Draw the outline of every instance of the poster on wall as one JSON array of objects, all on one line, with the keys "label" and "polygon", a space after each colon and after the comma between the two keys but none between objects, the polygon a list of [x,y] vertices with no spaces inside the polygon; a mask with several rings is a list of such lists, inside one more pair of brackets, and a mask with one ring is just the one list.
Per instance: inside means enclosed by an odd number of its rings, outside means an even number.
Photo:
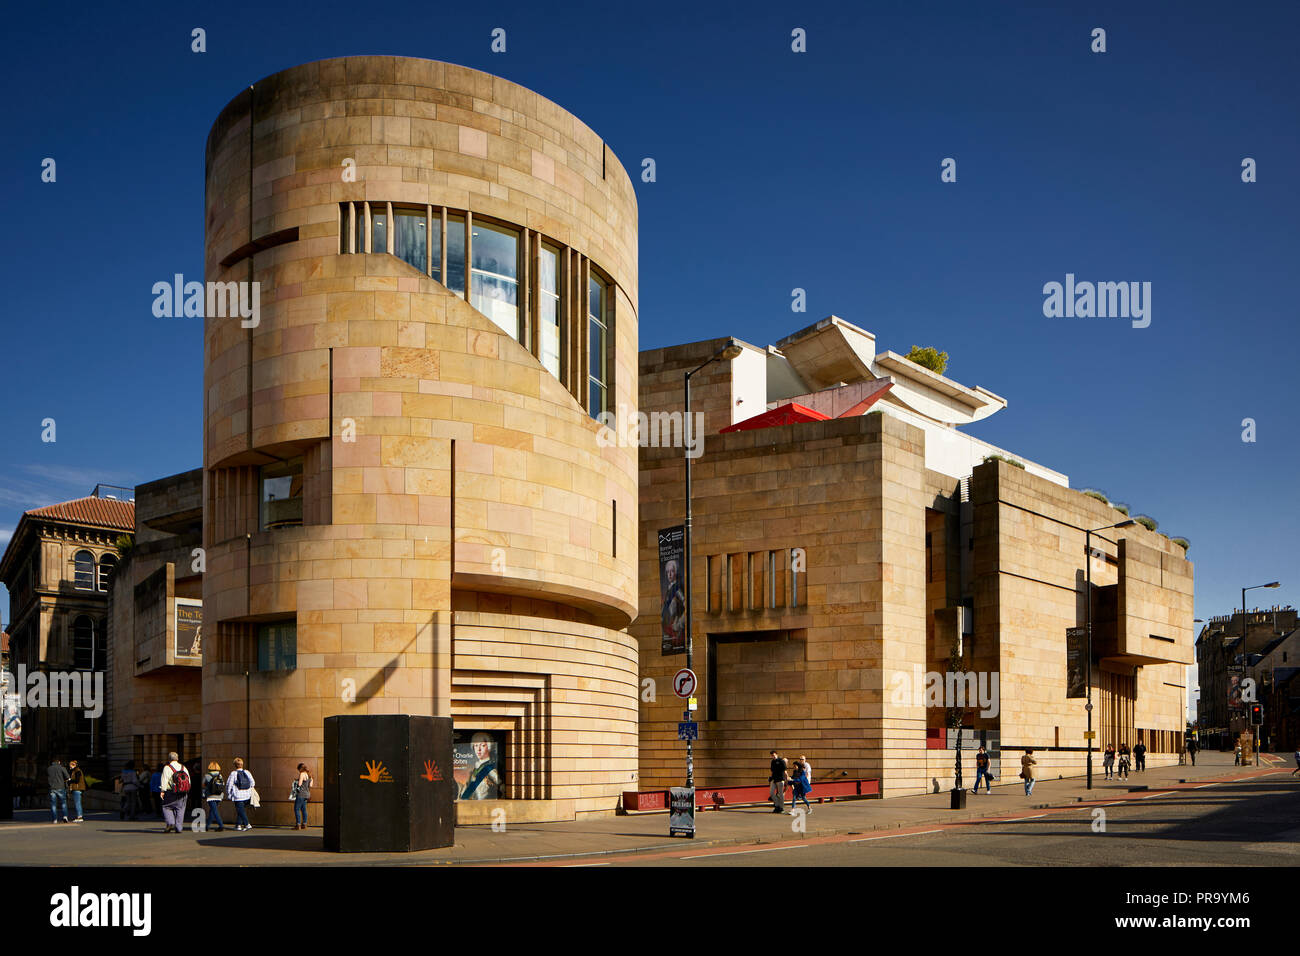
[{"label": "poster on wall", "polygon": [[1067,689],[1066,698],[1087,698],[1087,629],[1083,627],[1066,628],[1067,648]]},{"label": "poster on wall", "polygon": [[686,653],[685,615],[686,611],[686,595],[683,589],[684,559],[684,530],[682,525],[658,531],[658,541],[661,595],[662,655]]},{"label": "poster on wall", "polygon": [[13,676],[7,671],[1,671],[0,676],[0,721],[2,728],[0,735],[0,748],[20,744],[22,739],[22,729],[20,699]]},{"label": "poster on wall", "polygon": [[504,773],[505,744],[503,733],[480,731],[455,731],[453,737],[453,775],[456,785],[456,800],[484,800],[505,798]]},{"label": "poster on wall", "polygon": [[201,660],[202,602],[198,600],[177,598],[175,602],[175,612],[174,633],[175,637],[174,658],[179,659]]}]

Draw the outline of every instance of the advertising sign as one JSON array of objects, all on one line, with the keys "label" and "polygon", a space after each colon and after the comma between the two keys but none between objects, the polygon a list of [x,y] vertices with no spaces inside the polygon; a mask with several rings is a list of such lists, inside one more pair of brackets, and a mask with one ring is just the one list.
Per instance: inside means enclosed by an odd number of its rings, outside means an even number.
[{"label": "advertising sign", "polygon": [[1087,689],[1087,627],[1066,628],[1067,653],[1066,698],[1084,698],[1088,696]]},{"label": "advertising sign", "polygon": [[174,641],[174,657],[178,659],[201,660],[202,603],[200,600],[177,598],[175,602]]},{"label": "advertising sign", "polygon": [[0,719],[3,725],[3,729],[0,735],[0,747],[7,747],[21,743],[22,733],[20,698],[13,676],[7,671],[1,671],[0,676]]},{"label": "advertising sign", "polygon": [[693,838],[695,833],[695,788],[673,787],[670,791],[670,836],[682,834]]},{"label": "advertising sign", "polygon": [[483,731],[455,731],[453,738],[453,776],[455,783],[456,800],[484,800],[505,798],[504,769],[505,746],[502,734]]},{"label": "advertising sign", "polygon": [[684,530],[682,525],[658,531],[658,541],[661,595],[662,655],[686,653],[685,617],[687,597],[683,589],[684,559]]}]

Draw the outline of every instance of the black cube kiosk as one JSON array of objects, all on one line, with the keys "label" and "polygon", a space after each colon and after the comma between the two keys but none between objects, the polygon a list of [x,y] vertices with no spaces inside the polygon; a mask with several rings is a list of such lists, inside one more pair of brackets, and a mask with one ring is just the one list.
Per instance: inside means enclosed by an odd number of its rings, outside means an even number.
[{"label": "black cube kiosk", "polygon": [[337,852],[406,852],[454,845],[454,807],[455,785],[452,774],[452,718],[405,715],[368,715],[326,717],[324,759],[325,773],[324,848]]}]

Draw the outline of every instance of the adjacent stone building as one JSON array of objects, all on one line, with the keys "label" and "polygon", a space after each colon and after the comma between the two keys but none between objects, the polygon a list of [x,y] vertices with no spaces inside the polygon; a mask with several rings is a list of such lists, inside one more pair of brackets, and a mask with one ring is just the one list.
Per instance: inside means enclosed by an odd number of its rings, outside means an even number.
[{"label": "adjacent stone building", "polygon": [[288,785],[298,761],[320,767],[324,718],[334,714],[427,714],[453,717],[458,734],[490,743],[497,777],[460,806],[460,822],[483,819],[506,799],[511,822],[611,811],[637,770],[637,646],[626,630],[636,610],[637,449],[601,446],[595,415],[637,402],[637,206],[629,175],[601,137],[555,103],[503,79],[446,63],[371,55],[306,64],[257,81],[218,115],[207,144],[206,277],[211,283],[259,283],[260,315],[256,320],[207,316],[205,327],[202,739],[205,760],[247,757],[262,789],[265,819],[289,822]]},{"label": "adjacent stone building", "polygon": [[[48,689],[50,674],[59,673],[64,687],[73,676],[85,690],[84,676],[103,682],[107,667],[107,624],[109,595],[119,560],[118,538],[134,529],[134,509],[129,490],[98,484],[90,496],[25,511],[0,560],[0,579],[8,589],[10,604],[10,639],[9,668],[20,683],[26,674],[30,690],[37,674]],[[41,759],[52,755],[79,760],[92,769],[98,769],[105,758],[108,736],[106,713],[88,716],[96,708],[61,706],[51,697],[44,706],[23,706],[23,752]]]},{"label": "adjacent stone building", "polygon": [[[1035,747],[1043,775],[1082,773],[1086,754],[1084,698],[1067,698],[1066,629],[1085,624],[1085,532],[1124,521],[1124,515],[1101,501],[1070,489],[1065,475],[975,439],[960,429],[1004,408],[1007,401],[985,389],[963,385],[890,352],[878,352],[872,334],[833,316],[764,349],[743,343],[739,357],[711,363],[692,377],[692,411],[703,413],[703,449],[693,466],[693,584],[695,669],[700,676],[696,775],[699,786],[735,785],[764,779],[768,749],[807,755],[819,778],[878,777],[884,796],[952,786],[955,717],[960,711],[965,749],[986,743],[996,758],[1006,752],[1017,769],[1020,748]],[[1146,741],[1151,767],[1176,760],[1186,719],[1183,666],[1191,661],[1192,568],[1179,545],[1140,526],[1093,534],[1094,636],[1093,690],[1098,744]],[[641,703],[640,766],[643,787],[679,785],[684,775],[684,746],[675,739],[681,704],[667,689],[684,656],[663,653],[658,531],[682,523],[685,490],[682,447],[655,440],[641,450],[640,615],[635,624],[643,673],[662,691]],[[719,354],[725,339],[642,352],[640,407],[650,423],[682,410],[683,375]],[[993,706],[942,698],[938,707],[924,694],[928,674],[946,672],[959,640],[971,696]]]}]

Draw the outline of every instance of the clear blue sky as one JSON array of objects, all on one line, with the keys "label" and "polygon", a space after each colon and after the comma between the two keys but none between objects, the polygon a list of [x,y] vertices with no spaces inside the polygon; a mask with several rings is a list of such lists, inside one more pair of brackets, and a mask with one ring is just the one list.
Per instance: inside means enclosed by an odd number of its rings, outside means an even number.
[{"label": "clear blue sky", "polygon": [[[293,64],[347,54],[396,54],[454,61],[508,78],[548,96],[587,122],[635,174],[644,156],[656,159],[658,182],[637,184],[641,221],[640,321],[642,348],[729,334],[763,345],[832,312],[874,332],[882,349],[932,344],[951,353],[950,376],[1007,396],[1011,405],[973,433],[1070,475],[1074,487],[1098,487],[1192,541],[1199,617],[1229,611],[1244,585],[1282,579],[1282,591],[1253,592],[1252,599],[1296,603],[1300,590],[1296,504],[1297,220],[1300,8],[1293,3],[1076,4],[1064,11],[1033,3],[959,3],[894,5],[736,4],[711,11],[705,4],[13,4],[4,12],[0,264],[4,271],[0,379],[0,548],[25,509],[89,493],[96,481],[131,485],[200,465],[201,320],[153,318],[151,285],[176,273],[202,278],[204,139],[219,109],[249,83]],[[1070,272],[1090,281],[1151,281],[1152,323],[1043,317],[1043,285]],[[807,289],[808,313],[790,313],[791,288]],[[956,158],[958,183],[940,183],[940,161]],[[792,28],[807,29],[808,53],[790,52]],[[207,53],[189,52],[193,27],[207,29]],[[1107,53],[1089,52],[1093,27],[1107,29]],[[507,53],[489,52],[491,30],[507,29]],[[1256,158],[1259,182],[1242,184],[1240,162]],[[57,159],[57,183],[40,182],[42,158]],[[40,442],[44,417],[57,419],[57,443]],[[1258,442],[1240,441],[1245,417],[1257,420]]]}]

